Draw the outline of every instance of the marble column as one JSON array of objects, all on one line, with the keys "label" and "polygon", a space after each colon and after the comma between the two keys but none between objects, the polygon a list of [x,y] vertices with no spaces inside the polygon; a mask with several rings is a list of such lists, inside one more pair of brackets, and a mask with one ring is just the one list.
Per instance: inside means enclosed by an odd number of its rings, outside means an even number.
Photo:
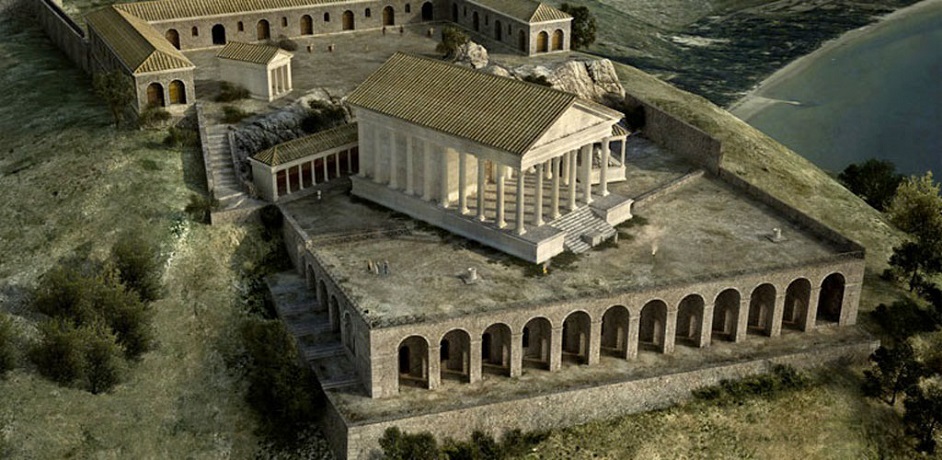
[{"label": "marble column", "polygon": [[409,195],[415,195],[414,186],[414,171],[413,140],[412,136],[406,135],[406,188],[405,192]]},{"label": "marble column", "polygon": [[448,208],[450,203],[449,204],[448,163],[451,150],[449,147],[440,151],[440,190],[439,192],[440,196],[440,205],[444,208]]},{"label": "marble column", "polygon": [[559,209],[559,192],[561,169],[561,157],[556,157],[551,160],[552,169],[551,174],[552,185],[551,196],[551,205],[550,218],[555,219],[560,216]]},{"label": "marble column", "polygon": [[611,138],[607,138],[603,141],[602,146],[600,168],[600,195],[604,197],[609,195],[608,186],[608,177],[609,159],[611,150],[610,148]]},{"label": "marble column", "polygon": [[388,147],[389,163],[389,180],[388,184],[389,188],[396,189],[399,187],[397,170],[398,166],[397,149],[397,145],[395,132],[391,130],[387,130],[387,133],[389,141]]},{"label": "marble column", "polygon": [[515,222],[516,226],[515,230],[517,235],[522,235],[526,232],[524,220],[525,212],[525,173],[527,172],[519,168],[517,176],[516,199],[516,210]]},{"label": "marble column", "polygon": [[431,153],[429,143],[427,140],[422,140],[422,148],[423,156],[422,154],[423,166],[423,194],[422,199],[426,201],[432,201],[432,185],[431,176],[432,172],[431,161]]},{"label": "marble column", "polygon": [[562,157],[561,174],[562,180],[564,185],[570,185],[570,156],[572,155],[572,151],[564,153]]},{"label": "marble column", "polygon": [[486,174],[486,160],[479,158],[477,160],[477,198],[477,219],[482,222],[486,220],[485,211]]},{"label": "marble column", "polygon": [[462,152],[458,153],[459,171],[459,213],[465,216],[468,212],[466,190],[467,186],[466,169],[466,164],[467,154]]},{"label": "marble column", "polygon": [[577,159],[574,152],[569,152],[568,170],[567,178],[568,176],[568,208],[570,212],[576,210],[576,185],[576,163]]},{"label": "marble column", "polygon": [[582,167],[583,171],[583,200],[586,205],[593,203],[592,202],[591,190],[592,192],[591,178],[593,155],[593,145],[589,144],[581,148],[580,156],[581,156],[583,163]]},{"label": "marble column", "polygon": [[503,165],[497,165],[498,170],[497,181],[497,196],[496,209],[497,207],[496,225],[498,228],[502,228],[506,227],[506,223],[504,213],[505,174]]},{"label": "marble column", "polygon": [[543,225],[543,194],[544,166],[543,163],[536,165],[536,186],[534,191],[535,201],[533,224],[538,227]]}]

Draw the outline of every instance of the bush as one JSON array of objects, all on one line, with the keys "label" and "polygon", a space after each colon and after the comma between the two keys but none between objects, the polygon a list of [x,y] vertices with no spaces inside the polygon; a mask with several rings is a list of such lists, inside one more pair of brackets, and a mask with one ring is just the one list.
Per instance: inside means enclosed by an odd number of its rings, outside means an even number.
[{"label": "bush", "polygon": [[13,369],[16,363],[14,350],[15,350],[13,341],[15,337],[14,333],[12,320],[4,314],[0,314],[0,377],[4,376],[6,372]]},{"label": "bush", "polygon": [[707,401],[713,401],[723,405],[732,404],[741,404],[746,400],[752,397],[763,397],[768,398],[776,396],[785,390],[794,390],[804,388],[810,384],[810,380],[803,374],[789,366],[781,365],[774,365],[767,374],[754,375],[735,380],[723,380],[717,385],[698,388],[691,393],[697,399]]},{"label": "bush", "polygon": [[564,2],[560,7],[560,10],[572,16],[571,33],[570,43],[572,50],[585,48],[595,42],[597,27],[595,19],[587,6],[574,6]]},{"label": "bush", "polygon": [[282,34],[274,45],[286,51],[292,52],[298,50],[298,44],[294,41],[283,35]]},{"label": "bush", "polygon": [[151,127],[160,123],[170,120],[171,114],[163,108],[154,106],[148,106],[138,115],[138,122],[141,127]]},{"label": "bush", "polygon": [[111,252],[111,258],[118,272],[118,277],[125,287],[136,292],[144,302],[151,302],[161,297],[162,287],[161,283],[162,269],[159,249],[148,241],[143,238],[140,233],[135,231],[121,234],[113,246]]},{"label": "bush", "polygon": [[849,165],[838,175],[838,180],[852,192],[862,198],[871,206],[878,210],[883,211],[890,203],[903,179],[903,175],[896,173],[896,166],[890,161],[870,159],[862,163]]},{"label": "bush", "polygon": [[237,107],[226,105],[228,106],[223,106],[223,116],[222,121],[227,124],[232,124],[237,123],[248,117],[254,115],[245,111]]},{"label": "bush", "polygon": [[274,205],[267,205],[259,211],[260,219],[264,229],[263,236],[266,241],[270,240],[274,237],[279,234],[283,226],[283,216],[279,208]]},{"label": "bush", "polygon": [[528,75],[523,78],[523,81],[542,86],[548,87],[552,87],[552,84],[548,81],[546,77],[541,75]]},{"label": "bush", "polygon": [[346,113],[340,105],[336,105],[317,100],[311,100],[309,103],[309,110],[307,116],[302,120],[301,125],[302,129],[307,133],[311,134],[340,126],[346,123]]},{"label": "bush", "polygon": [[185,206],[184,211],[194,220],[204,223],[210,223],[212,211],[219,209],[219,202],[213,195],[205,196],[197,194],[191,194],[187,205]]},{"label": "bush", "polygon": [[215,99],[216,102],[231,102],[249,98],[250,94],[249,90],[242,86],[228,82],[223,81],[220,85],[220,92]]},{"label": "bush", "polygon": [[454,57],[459,47],[465,44],[470,40],[468,34],[459,28],[451,26],[447,26],[442,29],[442,42],[437,45],[436,51],[443,54],[445,58],[449,58]]},{"label": "bush", "polygon": [[177,127],[170,127],[168,130],[168,134],[163,141],[166,146],[174,148],[183,147],[198,147],[200,143],[199,135],[197,130]]},{"label": "bush", "polygon": [[77,327],[67,320],[51,320],[40,324],[40,341],[30,350],[30,357],[42,375],[62,385],[71,385],[83,388],[95,394],[106,392],[115,386],[122,378],[126,368],[122,359],[123,351],[116,341],[116,337],[101,323]]},{"label": "bush", "polygon": [[391,427],[386,429],[383,436],[379,442],[380,446],[383,450],[385,459],[390,460],[435,460],[439,459],[439,448],[434,436],[427,432],[412,434],[403,433],[398,427]]}]

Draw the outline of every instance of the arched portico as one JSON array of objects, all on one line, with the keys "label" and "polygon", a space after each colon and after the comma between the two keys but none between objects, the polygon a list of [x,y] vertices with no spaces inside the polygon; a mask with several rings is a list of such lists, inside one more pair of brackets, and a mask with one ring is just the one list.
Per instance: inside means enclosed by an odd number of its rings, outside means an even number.
[{"label": "arched portico", "polygon": [[750,300],[748,323],[748,330],[750,334],[771,335],[772,329],[772,319],[774,312],[776,296],[776,288],[772,285],[767,283],[759,286],[753,290]]},{"label": "arched portico", "polygon": [[675,343],[685,345],[699,347],[704,346],[701,333],[704,319],[705,301],[700,295],[692,294],[684,298],[679,304],[678,309],[677,322],[675,331]]},{"label": "arched portico", "polygon": [[563,324],[562,341],[562,355],[564,359],[568,359],[578,364],[589,364],[589,359],[590,347],[589,343],[591,330],[591,320],[588,314],[582,311],[576,311],[568,315]]},{"label": "arched portico", "polygon": [[640,319],[639,342],[639,349],[645,349],[665,352],[667,317],[667,306],[662,300],[652,300],[645,305],[642,309]]},{"label": "arched portico", "polygon": [[470,378],[470,336],[467,331],[456,329],[445,334],[440,341],[440,346],[439,357],[441,364],[440,369],[442,381],[449,380],[454,380],[464,382],[468,382]]},{"label": "arched portico", "polygon": [[487,373],[510,376],[511,366],[511,330],[506,324],[498,323],[490,326],[483,332],[481,345],[482,369],[483,373]]},{"label": "arched portico", "polygon": [[550,369],[552,348],[552,325],[548,319],[541,317],[537,317],[528,321],[524,327],[522,337],[523,367],[529,367],[543,369]]},{"label": "arched portico", "polygon": [[840,273],[832,273],[823,280],[820,291],[816,315],[817,322],[822,324],[833,323],[839,323],[841,318],[845,293],[845,286],[846,282],[844,276]]},{"label": "arched portico", "polygon": [[807,326],[806,322],[811,293],[811,284],[809,280],[803,278],[799,278],[791,282],[786,291],[782,322],[783,329],[807,330]]},{"label": "arched portico", "polygon": [[429,347],[428,342],[423,336],[411,336],[401,341],[398,348],[397,363],[400,388],[404,386],[414,386],[422,388],[429,388]]},{"label": "arched portico", "polygon": [[340,314],[339,303],[336,296],[331,295],[329,302],[329,312],[332,332],[341,332],[339,318],[340,320]]},{"label": "arched portico", "polygon": [[604,313],[601,328],[601,351],[605,354],[624,359],[628,358],[628,333],[629,329],[630,313],[625,306],[616,305],[611,307]]},{"label": "arched portico", "polygon": [[741,296],[739,292],[735,289],[730,288],[723,291],[715,298],[714,305],[712,327],[712,340],[736,341],[739,333],[738,320],[740,314]]}]

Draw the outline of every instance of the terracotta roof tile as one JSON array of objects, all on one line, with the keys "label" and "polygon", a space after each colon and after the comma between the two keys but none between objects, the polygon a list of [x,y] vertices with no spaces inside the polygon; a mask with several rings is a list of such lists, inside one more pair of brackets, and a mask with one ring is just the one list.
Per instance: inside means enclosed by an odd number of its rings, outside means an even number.
[{"label": "terracotta roof tile", "polygon": [[150,25],[138,18],[113,6],[109,6],[90,13],[86,18],[89,27],[95,30],[99,36],[113,48],[118,58],[132,73],[137,74],[195,67],[181,52],[174,47]]},{"label": "terracotta roof tile", "polygon": [[267,64],[279,53],[280,49],[275,46],[251,44],[239,42],[228,42],[216,56],[219,58],[258,64]]},{"label": "terracotta roof tile", "polygon": [[356,142],[358,138],[357,123],[351,123],[280,144],[256,154],[253,159],[270,166],[277,166],[338,147]]},{"label": "terracotta roof tile", "polygon": [[567,19],[571,19],[571,16],[551,6],[539,2],[528,0],[470,0],[471,3],[475,3],[493,10],[501,12],[521,21],[529,23],[535,23]]}]

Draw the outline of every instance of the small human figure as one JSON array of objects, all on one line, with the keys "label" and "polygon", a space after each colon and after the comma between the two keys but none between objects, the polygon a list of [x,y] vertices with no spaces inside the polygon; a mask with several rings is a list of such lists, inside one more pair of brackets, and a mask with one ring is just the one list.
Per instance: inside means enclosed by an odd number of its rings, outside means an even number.
[{"label": "small human figure", "polygon": [[399,33],[402,34],[404,33],[404,28],[405,27],[401,26],[399,28]]},{"label": "small human figure", "polygon": [[385,25],[382,29],[382,33],[385,37],[386,33],[386,29]]},{"label": "small human figure", "polygon": [[388,260],[384,260],[383,265],[383,272],[384,276],[388,276],[389,274],[389,265]]},{"label": "small human figure", "polygon": [[372,260],[368,258],[368,262],[367,267],[369,272],[373,272],[374,270],[374,265]]},{"label": "small human figure", "polygon": [[317,199],[319,202],[322,198],[322,191],[318,190],[317,189],[316,194]]}]

